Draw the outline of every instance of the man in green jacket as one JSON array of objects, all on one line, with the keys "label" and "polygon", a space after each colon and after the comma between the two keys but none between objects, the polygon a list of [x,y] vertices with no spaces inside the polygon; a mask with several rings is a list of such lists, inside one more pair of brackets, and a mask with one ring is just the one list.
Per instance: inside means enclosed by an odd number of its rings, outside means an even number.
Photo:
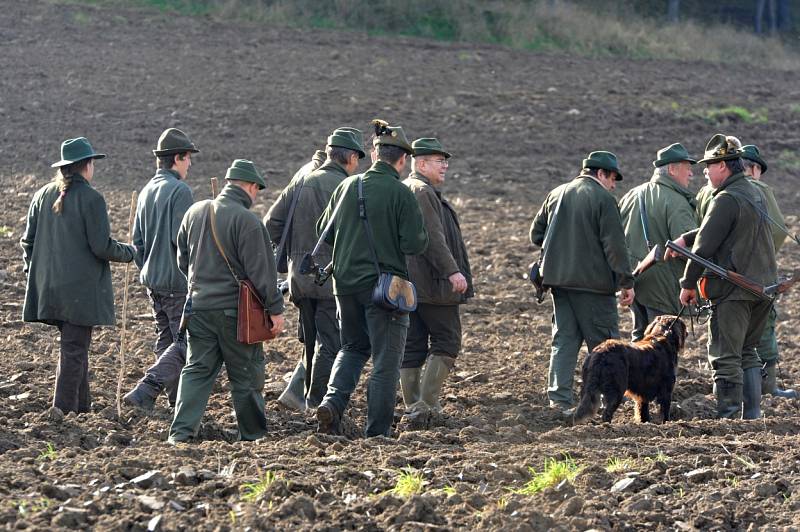
[{"label": "man in green jacket", "polygon": [[[777,272],[771,229],[758,210],[766,210],[766,202],[755,186],[746,178],[742,161],[742,144],[734,137],[716,134],[708,142],[702,162],[706,164],[708,179],[715,192],[699,229],[685,234],[677,240],[676,244],[691,246],[694,253],[724,268],[741,274],[757,283],[768,285],[776,282]],[[697,282],[701,281],[701,295],[715,305],[709,323],[708,355],[713,374],[718,417],[753,419],[760,418],[761,366],[756,350],[773,303],[705,271],[701,265],[688,261],[681,282],[680,302],[687,305],[697,301]],[[676,256],[671,251],[667,257]]]},{"label": "man in green jacket", "polygon": [[114,297],[109,262],[131,262],[136,251],[133,246],[119,242],[112,238],[105,199],[91,184],[94,177],[94,159],[106,158],[104,154],[96,153],[85,137],[65,140],[61,146],[61,160],[51,165],[58,169],[57,178],[34,193],[28,213],[26,229],[21,241],[27,283],[23,314],[24,321],[44,323],[58,327],[60,332],[60,356],[56,375],[53,405],[64,412],[89,412],[91,407],[88,352],[94,326],[115,326]]},{"label": "man in green jacket", "polygon": [[454,365],[461,348],[461,324],[458,306],[474,295],[470,266],[457,215],[451,204],[443,198],[440,188],[444,182],[451,154],[444,150],[440,142],[434,138],[420,138],[413,142],[412,172],[404,183],[414,194],[420,206],[429,238],[429,245],[423,254],[408,257],[409,278],[416,286],[418,302],[417,309],[410,314],[410,323],[400,375],[402,392],[406,408],[406,419],[412,427],[425,428],[431,412],[441,413],[439,398],[443,384]]},{"label": "man in green jacket", "polygon": [[168,391],[170,404],[174,406],[180,372],[185,362],[185,341],[178,341],[178,331],[187,291],[187,279],[177,266],[177,233],[184,215],[193,202],[192,191],[185,182],[192,162],[192,154],[200,152],[184,132],[176,128],[169,128],[163,132],[153,153],[156,158],[157,173],[145,186],[139,194],[133,232],[133,243],[137,250],[135,261],[140,270],[140,283],[145,286],[152,306],[157,336],[154,348],[156,362],[147,369],[143,378],[123,398],[126,403],[149,411],[153,406],[156,398],[163,388]]},{"label": "man in green jacket", "polygon": [[[340,346],[340,335],[336,314],[336,306],[330,283],[318,286],[312,277],[300,272],[303,258],[313,250],[317,242],[316,223],[327,205],[334,190],[345,178],[356,172],[361,158],[365,157],[363,135],[359,130],[351,128],[338,128],[328,138],[325,154],[327,158],[319,168],[294,180],[282,192],[265,217],[264,222],[275,245],[284,245],[288,258],[289,289],[290,299],[299,309],[305,353],[296,367],[288,385],[278,400],[283,405],[299,411],[317,407],[325,395],[332,365]],[[330,245],[324,244],[315,257],[316,262],[323,266],[329,263],[331,256]],[[310,386],[304,391],[307,361],[311,362]],[[292,201],[297,203],[292,210]]]},{"label": "man in green jacket", "polygon": [[[770,222],[775,253],[779,251],[787,237],[785,221],[772,190],[761,178],[767,170],[767,164],[761,156],[759,149],[754,145],[744,145],[742,157],[745,169],[745,173],[752,184],[759,188],[767,203],[767,213],[774,222]],[[757,351],[762,365],[762,396],[767,394],[787,398],[797,398],[798,394],[794,389],[783,390],[777,386],[777,366],[779,355],[777,340],[776,336],[777,304],[773,304],[761,338],[757,347]]]},{"label": "man in green jacket", "polygon": [[620,291],[620,304],[629,306],[634,300],[634,283],[619,210],[611,191],[622,177],[615,154],[605,151],[594,151],[584,160],[580,175],[550,192],[535,217],[530,229],[530,241],[543,249],[540,267],[545,285],[551,287],[553,302],[553,337],[548,382],[548,396],[550,405],[568,414],[574,402],[573,378],[579,350],[584,341],[590,351],[605,339],[619,338],[618,316],[615,292]]},{"label": "man in green jacket", "polygon": [[[655,245],[664,245],[667,240],[673,240],[698,227],[696,218],[694,196],[687,188],[692,175],[692,165],[696,163],[681,144],[675,143],[658,151],[656,160],[652,162],[655,168],[650,181],[631,189],[620,201],[620,209],[632,266],[638,264]],[[657,263],[637,277],[635,283],[635,298],[631,308],[634,324],[631,340],[636,341],[641,339],[648,324],[659,315],[668,314],[678,315],[681,306],[677,298],[680,290],[678,283],[683,270],[683,265],[673,261],[663,261]],[[640,207],[643,203],[646,216],[646,223],[642,218]],[[645,234],[645,222],[649,234]]]},{"label": "man in green jacket", "polygon": [[[408,313],[386,311],[374,305],[370,297],[379,277],[373,259],[372,239],[381,271],[408,279],[406,256],[422,253],[429,242],[419,205],[411,191],[400,182],[400,175],[412,150],[402,129],[376,120],[376,133],[373,143],[377,149],[377,160],[364,174],[347,178],[336,189],[324,213],[317,223],[317,231],[320,235],[332,217],[333,226],[326,239],[333,247],[333,288],[340,317],[342,346],[333,365],[327,393],[317,411],[320,432],[337,434],[341,431],[340,422],[366,362],[372,354],[373,367],[367,394],[368,406],[366,436],[387,436],[391,432],[400,369],[409,321]],[[358,181],[363,180],[364,212],[372,234],[371,240],[365,230],[365,223],[359,212]]]},{"label": "man in green jacket", "polygon": [[251,161],[237,158],[226,173],[227,184],[216,199],[197,203],[186,212],[178,234],[178,265],[189,281],[192,314],[188,327],[188,347],[186,364],[181,372],[174,418],[170,430],[169,441],[173,443],[186,441],[196,437],[202,417],[215,380],[223,361],[229,378],[240,440],[254,440],[266,434],[263,392],[265,361],[261,343],[245,344],[237,340],[238,279],[247,279],[251,281],[273,325],[272,331],[276,336],[283,328],[283,298],[277,286],[277,273],[269,235],[259,219],[250,209],[259,191],[267,186],[264,179]]}]

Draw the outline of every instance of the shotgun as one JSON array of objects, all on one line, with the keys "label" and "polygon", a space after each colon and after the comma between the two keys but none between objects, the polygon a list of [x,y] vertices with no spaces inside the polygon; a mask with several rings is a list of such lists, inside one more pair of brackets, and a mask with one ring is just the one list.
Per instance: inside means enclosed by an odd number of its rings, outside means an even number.
[{"label": "shotgun", "polygon": [[651,248],[649,253],[640,261],[633,272],[633,276],[637,277],[656,264],[664,260],[665,249],[661,244],[657,244]]}]

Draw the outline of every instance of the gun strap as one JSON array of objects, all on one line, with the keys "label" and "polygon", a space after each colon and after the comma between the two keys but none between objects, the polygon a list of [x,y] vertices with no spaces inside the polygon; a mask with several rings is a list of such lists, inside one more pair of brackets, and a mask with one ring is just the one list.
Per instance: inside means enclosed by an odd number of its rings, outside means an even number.
[{"label": "gun strap", "polygon": [[556,202],[552,217],[551,218],[546,229],[541,250],[540,267],[541,275],[544,276],[544,266],[546,255],[552,235],[552,231],[557,217],[564,194],[570,183],[563,185]]},{"label": "gun strap", "polygon": [[367,218],[365,200],[363,193],[363,181],[361,175],[358,178],[358,196],[359,216],[363,222],[369,243],[373,262],[378,276],[380,279],[381,272],[377,256],[376,248],[373,235]]},{"label": "gun strap", "polygon": [[336,216],[340,209],[341,205],[342,205],[347,194],[347,187],[342,187],[341,195],[332,213],[319,237],[317,242],[311,253],[311,257],[314,257],[318,252],[321,247],[334,223]]},{"label": "gun strap", "polygon": [[237,283],[237,284],[241,282],[239,278],[235,273],[228,259],[218,238],[215,226],[215,220],[216,200],[212,200],[209,206],[210,222],[213,240],[219,252],[226,264],[231,274]]},{"label": "gun strap", "polygon": [[[196,258],[200,256],[200,252],[202,248],[203,242],[206,226],[208,223],[208,217],[209,209],[206,209],[204,212],[203,220],[200,231],[198,243],[197,251],[195,255]],[[188,280],[188,297],[191,297],[191,295],[195,280],[196,276],[196,268],[192,268],[191,273]]]},{"label": "gun strap", "polygon": [[296,185],[292,190],[292,199],[282,233],[279,245],[274,256],[280,257],[285,249],[287,248],[287,240],[289,237],[289,233],[293,219],[293,215],[301,193],[305,183],[305,178],[303,178],[298,186]]},{"label": "gun strap", "polygon": [[637,196],[640,218],[643,230],[645,241],[648,251],[652,249],[653,245],[649,235],[649,227],[646,209],[646,203],[644,193],[646,186],[638,189]]},{"label": "gun strap", "polygon": [[[763,208],[756,204],[753,200],[746,196],[742,194],[740,197],[744,198],[747,202],[751,204],[758,213],[792,240],[799,244],[800,244],[800,239],[795,235],[790,233],[786,228],[784,224],[779,223],[772,218]],[[760,190],[759,192],[760,196],[761,194]],[[763,194],[761,197],[763,198]]]}]

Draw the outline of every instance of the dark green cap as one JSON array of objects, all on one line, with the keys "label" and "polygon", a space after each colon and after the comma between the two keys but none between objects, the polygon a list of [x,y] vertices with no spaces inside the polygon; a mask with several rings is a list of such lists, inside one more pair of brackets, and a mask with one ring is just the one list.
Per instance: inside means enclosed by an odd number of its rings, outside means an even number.
[{"label": "dark green cap", "polygon": [[396,146],[402,149],[408,154],[412,154],[413,150],[401,126],[389,126],[387,122],[379,119],[375,119],[371,122],[375,127],[375,136],[373,139],[373,146],[386,145]]},{"label": "dark green cap", "polygon": [[667,147],[658,150],[657,155],[657,159],[652,163],[656,167],[660,167],[672,163],[687,161],[691,164],[697,163],[697,161],[691,158],[683,145],[679,143],[675,143]]},{"label": "dark green cap", "polygon": [[364,158],[366,154],[363,148],[364,144],[363,133],[359,130],[355,128],[345,127],[335,129],[327,140],[327,145],[330,146],[340,147],[356,151],[359,155],[359,159]]},{"label": "dark green cap", "polygon": [[443,149],[441,143],[435,138],[418,138],[412,144],[413,156],[417,156],[441,154],[447,159],[451,158],[451,154]]},{"label": "dark green cap", "polygon": [[198,153],[199,151],[185,133],[179,129],[175,128],[167,128],[161,135],[158,142],[157,149],[153,150],[153,154],[158,157],[187,152]]},{"label": "dark green cap", "polygon": [[747,159],[756,163],[761,166],[761,172],[764,173],[767,171],[767,164],[760,155],[760,152],[757,146],[753,145],[746,145],[742,147],[742,158]]},{"label": "dark green cap", "polygon": [[106,157],[106,154],[96,153],[93,149],[88,140],[84,137],[77,137],[79,138],[68,139],[62,142],[61,147],[61,160],[56,162],[50,166],[54,168],[68,165],[86,159],[101,159]]},{"label": "dark green cap", "polygon": [[738,138],[731,136],[726,136],[722,134],[715,134],[709,141],[706,146],[704,156],[698,163],[712,163],[729,160],[737,159],[743,157],[742,145]]},{"label": "dark green cap", "polygon": [[240,159],[235,159],[225,175],[225,180],[235,180],[256,183],[260,189],[266,188],[266,182],[251,160]]},{"label": "dark green cap", "polygon": [[609,171],[613,171],[617,173],[616,181],[621,181],[623,176],[619,169],[616,155],[607,151],[594,151],[589,154],[587,158],[583,160],[582,165],[583,168],[597,168]]}]

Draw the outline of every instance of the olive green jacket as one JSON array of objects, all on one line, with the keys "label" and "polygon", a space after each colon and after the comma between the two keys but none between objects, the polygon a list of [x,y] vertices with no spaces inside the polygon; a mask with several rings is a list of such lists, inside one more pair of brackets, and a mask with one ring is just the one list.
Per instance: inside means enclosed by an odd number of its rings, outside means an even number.
[{"label": "olive green jacket", "polygon": [[[286,187],[264,218],[264,222],[275,245],[279,245],[286,224],[291,203],[295,193],[299,194],[286,244],[289,262],[290,295],[293,301],[303,298],[324,299],[333,299],[331,282],[319,287],[311,275],[302,275],[299,270],[303,257],[312,251],[318,240],[316,232],[316,222],[322,214],[337,186],[348,177],[346,170],[335,161],[328,161],[316,170]],[[314,259],[320,267],[326,266],[331,260],[331,246],[324,242]]]},{"label": "olive green jacket", "polygon": [[604,294],[613,294],[620,288],[632,288],[634,283],[619,210],[613,195],[589,175],[579,175],[571,181],[560,186],[549,193],[534,219],[530,229],[530,241],[541,248],[548,225],[552,223],[554,210],[561,190],[565,190],[546,253],[543,275],[544,285]]},{"label": "olive green jacket", "polygon": [[[178,268],[194,283],[191,292],[192,310],[217,310],[236,311],[238,303],[238,283],[229,269],[213,240],[209,204],[216,207],[216,230],[220,243],[236,276],[251,281],[269,314],[276,315],[284,312],[283,298],[277,287],[277,273],[270,239],[266,229],[256,215],[249,210],[252,202],[246,191],[235,185],[227,184],[215,200],[207,200],[194,204],[185,215],[178,233]],[[200,237],[202,224],[207,224],[201,242]]]},{"label": "olive green jacket", "polygon": [[109,261],[129,262],[134,259],[135,247],[117,241],[111,237],[106,201],[82,176],[75,174],[64,198],[61,214],[53,213],[52,206],[60,194],[57,182],[51,182],[37,191],[32,199],[28,213],[26,230],[21,242],[27,285],[23,314],[24,321],[57,324],[61,322],[84,326],[115,325],[114,297]]},{"label": "olive green jacket", "polygon": [[[700,228],[683,235],[687,245],[691,245],[694,253],[724,268],[741,274],[758,283],[768,285],[776,282],[777,272],[772,234],[768,221],[764,220],[747,199],[766,210],[766,201],[755,185],[741,172],[727,178],[720,187],[714,190]],[[707,298],[713,301],[724,299],[741,300],[755,300],[756,296],[726,281],[705,272],[703,267],[689,260],[679,286],[692,290],[702,275],[707,278],[705,283]]]},{"label": "olive green jacket", "polygon": [[[428,236],[418,202],[411,191],[401,183],[397,170],[392,165],[378,160],[363,175],[363,193],[365,198],[366,212],[374,239],[380,271],[409,279],[405,255],[414,255],[422,253],[428,245]],[[344,195],[344,201],[325,240],[333,246],[334,282],[333,290],[335,295],[348,295],[371,289],[377,281],[378,276],[373,260],[363,222],[359,215],[357,181],[359,174],[345,180],[338,186],[316,226],[317,234],[321,234],[340,198]]]},{"label": "olive green jacket", "polygon": [[[403,183],[413,192],[420,206],[429,238],[429,243],[424,253],[408,257],[408,269],[411,281],[415,284],[419,302],[437,305],[453,305],[463,303],[474,294],[470,266],[458,219],[454,209],[442,196],[440,191],[432,185],[426,176],[413,172]],[[463,295],[453,291],[449,276],[458,272],[466,277],[468,288]]]},{"label": "olive green jacket", "polygon": [[140,283],[157,293],[164,294],[185,295],[187,291],[187,280],[177,266],[177,234],[184,215],[193,202],[193,198],[191,190],[175,171],[160,168],[139,194],[133,232],[133,243],[137,250],[135,261],[140,270]]},{"label": "olive green jacket", "polygon": [[312,172],[322,166],[327,158],[326,152],[321,150],[316,150],[311,160],[306,163],[295,173],[287,186],[292,186]]},{"label": "olive green jacket", "polygon": [[[697,228],[698,224],[696,217],[694,194],[667,176],[654,175],[649,182],[633,188],[620,200],[620,207],[627,246],[630,253],[631,265],[636,266],[648,253],[639,206],[638,194],[642,191],[647,216],[649,237],[652,245],[659,244],[663,246],[667,240],[675,240],[685,233]],[[684,263],[680,261],[660,261],[637,277],[635,283],[635,298],[640,304],[666,313],[677,314],[681,307],[678,297],[680,291],[679,280],[683,272]]]}]

